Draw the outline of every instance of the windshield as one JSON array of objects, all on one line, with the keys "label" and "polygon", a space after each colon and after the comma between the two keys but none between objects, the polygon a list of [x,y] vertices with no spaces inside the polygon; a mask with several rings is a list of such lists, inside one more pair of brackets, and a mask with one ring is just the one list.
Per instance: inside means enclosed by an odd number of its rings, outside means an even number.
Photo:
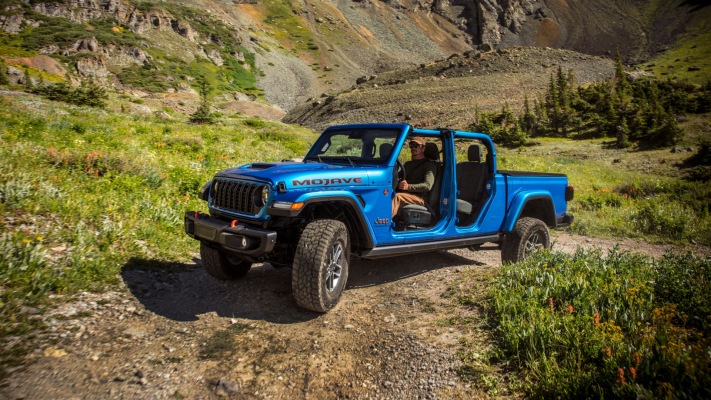
[{"label": "windshield", "polygon": [[341,163],[354,165],[361,164],[385,164],[389,158],[396,140],[401,131],[400,129],[353,128],[355,129],[334,129],[324,132],[308,153],[304,160],[306,162]]}]

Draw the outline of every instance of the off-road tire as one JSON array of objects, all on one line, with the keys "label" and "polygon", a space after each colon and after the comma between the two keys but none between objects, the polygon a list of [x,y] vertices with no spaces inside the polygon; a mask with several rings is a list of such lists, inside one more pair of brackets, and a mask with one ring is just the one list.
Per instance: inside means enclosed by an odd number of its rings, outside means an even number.
[{"label": "off-road tire", "polygon": [[341,221],[324,219],[314,221],[308,224],[303,231],[296,249],[292,272],[292,290],[296,302],[300,307],[317,312],[326,312],[337,304],[345,287],[348,275],[350,243],[347,228]]},{"label": "off-road tire", "polygon": [[523,217],[517,221],[512,231],[506,235],[502,246],[501,255],[502,263],[506,264],[519,262],[540,249],[550,249],[550,237],[548,229],[545,223],[539,219],[528,217]]},{"label": "off-road tire", "polygon": [[229,256],[226,252],[211,247],[203,242],[200,242],[200,252],[202,263],[208,274],[217,279],[222,280],[236,280],[245,276],[252,266],[252,263]]}]

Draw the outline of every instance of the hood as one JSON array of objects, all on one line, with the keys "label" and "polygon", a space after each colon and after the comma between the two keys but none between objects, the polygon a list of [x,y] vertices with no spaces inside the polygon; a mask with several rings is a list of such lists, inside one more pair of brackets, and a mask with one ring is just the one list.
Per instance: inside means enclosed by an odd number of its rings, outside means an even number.
[{"label": "hood", "polygon": [[283,181],[286,189],[302,189],[319,187],[360,186],[368,185],[368,172],[366,167],[357,167],[319,163],[274,162],[270,163],[254,163],[220,171],[216,176],[260,181],[269,183],[274,187]]}]

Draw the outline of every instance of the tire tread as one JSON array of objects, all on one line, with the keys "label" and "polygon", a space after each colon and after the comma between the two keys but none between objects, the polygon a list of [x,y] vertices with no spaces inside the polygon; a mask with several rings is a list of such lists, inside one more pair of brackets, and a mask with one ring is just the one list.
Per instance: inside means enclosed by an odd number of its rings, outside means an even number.
[{"label": "tire tread", "polygon": [[[310,222],[303,231],[295,254],[292,275],[292,291],[297,304],[303,308],[318,312],[326,312],[336,304],[327,298],[321,289],[323,285],[321,271],[321,266],[327,258],[333,240],[337,239],[340,232],[345,232],[346,238],[345,254],[346,260],[348,250],[347,229],[341,221],[325,219]],[[344,288],[348,273],[347,266],[341,277]]]}]

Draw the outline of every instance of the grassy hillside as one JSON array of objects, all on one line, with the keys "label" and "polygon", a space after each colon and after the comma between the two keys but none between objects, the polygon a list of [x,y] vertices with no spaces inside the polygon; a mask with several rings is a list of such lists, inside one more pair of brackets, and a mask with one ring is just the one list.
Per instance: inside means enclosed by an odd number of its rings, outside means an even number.
[{"label": "grassy hillside", "polygon": [[91,290],[103,290],[118,282],[120,268],[130,260],[149,263],[156,260],[185,261],[192,259],[197,250],[197,244],[182,232],[183,211],[192,209],[205,210],[204,203],[196,198],[197,190],[218,170],[256,160],[279,160],[304,154],[314,134],[309,130],[251,118],[231,118],[211,126],[200,126],[120,115],[107,111],[69,106],[26,95],[3,95],[0,99],[0,209],[3,223],[0,232],[0,320],[0,348],[4,348],[1,365],[10,366],[22,352],[21,345],[11,340],[36,328],[27,307],[41,307],[49,294]]},{"label": "grassy hillside", "polygon": [[677,38],[675,46],[653,58],[640,66],[643,70],[660,78],[667,78],[686,81],[693,84],[703,85],[711,81],[711,31],[708,30],[711,26],[707,26],[705,29],[684,34]]},{"label": "grassy hillside", "polygon": [[[47,49],[56,48],[48,54],[60,61],[72,75],[78,60],[102,55],[106,60],[107,69],[125,88],[135,88],[153,92],[164,92],[170,90],[184,90],[181,86],[193,85],[196,90],[195,78],[205,76],[218,94],[237,91],[258,96],[263,93],[255,86],[259,72],[255,65],[254,54],[241,44],[241,40],[235,32],[217,19],[201,10],[173,3],[137,2],[136,6],[143,12],[153,11],[166,13],[181,21],[186,21],[200,38],[200,43],[195,43],[171,31],[150,30],[142,35],[132,32],[108,14],[105,19],[95,19],[83,24],[72,22],[66,18],[46,16],[35,11],[28,4],[15,0],[9,0],[9,5],[14,5],[2,13],[10,15],[23,13],[24,18],[40,23],[37,27],[27,27],[17,34],[0,33],[0,53],[4,58],[31,57],[46,53]],[[129,62],[119,54],[106,56],[100,52],[68,51],[79,40],[93,38],[105,49],[139,49],[147,55],[146,60]],[[57,76],[49,76],[30,66],[31,76],[57,81],[63,78]],[[206,58],[206,54],[215,52],[225,61],[222,65],[217,65]],[[7,64],[24,69],[27,63],[16,60]],[[233,54],[242,54],[243,61],[235,58]]]}]

